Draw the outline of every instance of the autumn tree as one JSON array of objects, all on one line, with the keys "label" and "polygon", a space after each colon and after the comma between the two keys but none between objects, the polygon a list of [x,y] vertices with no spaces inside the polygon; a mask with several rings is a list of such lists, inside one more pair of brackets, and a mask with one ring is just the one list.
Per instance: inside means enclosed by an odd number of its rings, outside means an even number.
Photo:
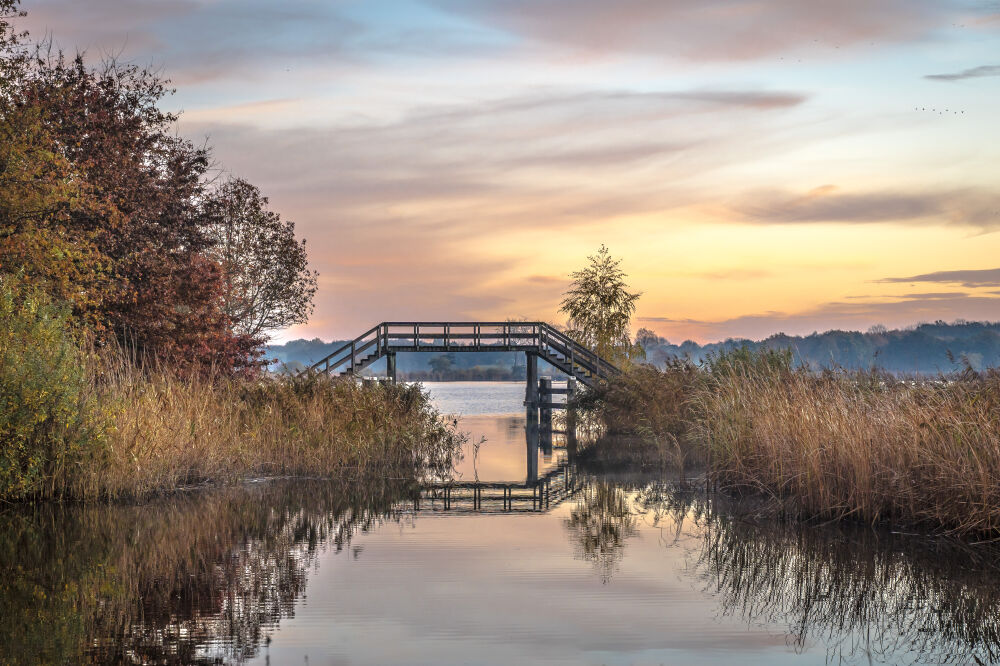
[{"label": "autumn tree", "polygon": [[[315,275],[307,271],[304,244],[295,240],[293,226],[266,209],[267,202],[253,186],[238,180],[213,191],[209,186],[210,151],[176,135],[177,115],[163,110],[160,103],[171,91],[166,80],[153,70],[112,60],[92,68],[80,54],[71,59],[40,45],[32,49],[13,25],[21,14],[16,0],[0,0],[0,273],[13,274],[71,307],[73,324],[90,330],[99,344],[117,339],[136,352],[137,358],[161,360],[182,368],[211,365],[222,371],[258,367],[265,332],[305,320],[315,288]],[[219,230],[228,226],[228,239],[240,238],[233,246],[220,241]]]},{"label": "autumn tree", "polygon": [[613,363],[625,365],[641,354],[641,348],[632,345],[630,338],[630,325],[640,293],[631,293],[625,281],[627,276],[620,268],[620,260],[612,258],[607,248],[603,244],[596,255],[589,256],[589,266],[571,274],[572,280],[570,290],[565,293],[560,310],[568,315],[568,333],[579,342]]},{"label": "autumn tree", "polygon": [[[210,364],[222,369],[253,366],[260,345],[233,330],[223,307],[223,284],[221,268],[206,254],[212,243],[202,226],[201,209],[209,160],[208,151],[175,135],[175,116],[157,107],[168,89],[158,74],[136,66],[109,62],[96,69],[88,67],[81,55],[71,60],[39,51],[13,84],[8,117],[15,118],[38,108],[38,136],[48,142],[51,164],[58,168],[48,173],[62,186],[80,189],[51,199],[65,205],[34,216],[3,239],[8,250],[6,266],[31,266],[46,256],[52,268],[41,271],[57,297],[68,290],[101,296],[81,305],[92,309],[93,329],[99,338],[118,337],[143,358],[158,358],[179,366]],[[100,267],[100,292],[89,289],[97,275],[77,276],[71,263],[87,260]],[[67,248],[58,247],[54,240],[67,239]],[[72,253],[85,253],[71,262]]]},{"label": "autumn tree", "polygon": [[204,205],[204,221],[212,244],[210,253],[220,265],[223,277],[223,308],[238,333],[257,339],[263,338],[270,332],[306,322],[312,310],[312,301],[316,290],[317,274],[309,270],[305,242],[296,238],[292,222],[282,220],[278,214],[268,209],[268,200],[257,187],[244,180],[236,178],[225,181],[209,196]]}]

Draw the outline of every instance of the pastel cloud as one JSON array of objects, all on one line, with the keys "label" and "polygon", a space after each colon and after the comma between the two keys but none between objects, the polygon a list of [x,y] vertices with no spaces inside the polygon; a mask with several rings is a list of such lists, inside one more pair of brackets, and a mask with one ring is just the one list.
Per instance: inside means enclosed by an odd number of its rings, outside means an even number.
[{"label": "pastel cloud", "polygon": [[1000,65],[985,65],[950,73],[926,75],[924,78],[937,81],[955,81],[986,77],[1000,76]]},{"label": "pastel cloud", "polygon": [[844,192],[832,185],[826,185],[802,194],[797,194],[778,190],[753,193],[732,204],[729,209],[738,219],[759,224],[787,224],[832,222],[857,224],[891,222],[964,226],[982,229],[994,229],[1000,226],[1000,190],[989,190],[981,188],[964,188],[948,190],[903,190]]},{"label": "pastel cloud", "polygon": [[[926,279],[943,290],[899,296],[892,275],[936,276],[938,268],[989,264],[1000,212],[1000,190],[994,181],[1000,97],[987,85],[939,85],[993,74],[993,65],[963,69],[966,63],[993,62],[1000,24],[972,0],[848,0],[828,4],[785,0],[388,0],[381,2],[290,0],[30,0],[26,25],[37,35],[49,29],[60,46],[115,53],[160,67],[180,91],[166,103],[182,110],[181,135],[207,138],[219,163],[261,186],[276,208],[308,238],[311,260],[322,276],[314,322],[287,335],[345,337],[381,319],[527,316],[558,320],[556,309],[570,272],[603,241],[625,260],[642,297],[640,315],[679,312],[674,323],[702,338],[832,326],[990,315],[997,302],[943,291],[966,282]],[[914,112],[923,105],[965,110],[960,115]],[[969,24],[973,40],[951,24]]]},{"label": "pastel cloud", "polygon": [[736,2],[732,0],[620,0],[612,3],[605,0],[438,0],[437,5],[545,44],[559,44],[589,52],[636,52],[693,60],[741,60],[761,58],[805,46],[830,51],[863,43],[914,39],[929,32],[942,18],[957,10],[954,3],[937,0],[842,0],[831,3],[815,3],[798,0],[772,0],[768,2]]},{"label": "pastel cloud", "polygon": [[884,278],[878,281],[882,283],[928,283],[957,284],[966,287],[1000,287],[1000,268],[989,269],[949,270],[905,277],[892,277]]},{"label": "pastel cloud", "polygon": [[[470,316],[479,313],[548,317],[565,287],[565,280],[543,283],[532,277],[534,269],[511,260],[473,259],[469,253],[495,244],[513,231],[597,228],[623,216],[673,211],[696,200],[692,189],[671,185],[720,167],[741,152],[750,160],[774,118],[806,102],[803,94],[750,90],[684,90],[641,93],[629,91],[549,92],[417,110],[395,122],[342,124],[330,127],[269,128],[227,122],[195,112],[181,120],[184,134],[209,136],[221,161],[255,182],[265,183],[273,202],[310,241],[314,266],[330,281],[321,286],[316,327],[334,321],[351,321],[354,328],[381,317]],[[708,146],[726,143],[726,156],[713,156]],[[413,284],[419,280],[420,297],[412,298]],[[760,130],[748,142],[747,128]]]},{"label": "pastel cloud", "polygon": [[[680,180],[720,165],[705,147],[725,141],[732,157],[741,132],[724,120],[741,115],[745,128],[767,123],[767,114],[801,104],[802,97],[786,92],[686,92],[545,94],[418,111],[394,123],[355,124],[325,128],[266,129],[244,125],[184,120],[186,133],[209,135],[224,163],[240,165],[239,172],[267,185],[275,200],[290,204],[309,235],[323,235],[322,220],[335,219],[339,227],[364,224],[368,230],[408,227],[434,233],[437,241],[465,238],[496,229],[498,223],[516,227],[534,226],[544,219],[546,227],[593,222],[615,216],[676,208],[692,197],[662,182],[669,174]],[[694,133],[688,119],[696,119],[705,133]],[[631,183],[623,182],[629,173],[635,175]],[[607,117],[620,119],[608,126]]]}]

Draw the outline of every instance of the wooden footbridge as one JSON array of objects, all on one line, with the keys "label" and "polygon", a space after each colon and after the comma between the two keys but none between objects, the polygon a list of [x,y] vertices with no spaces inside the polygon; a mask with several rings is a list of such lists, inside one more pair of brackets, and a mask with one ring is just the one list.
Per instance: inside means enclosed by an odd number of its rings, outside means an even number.
[{"label": "wooden footbridge", "polygon": [[619,372],[618,368],[552,326],[542,322],[382,322],[312,365],[310,370],[340,375],[356,375],[382,358],[386,358],[386,379],[396,381],[396,354],[400,352],[524,352],[527,356],[528,402],[537,402],[538,359],[542,359],[558,370],[588,387]]}]

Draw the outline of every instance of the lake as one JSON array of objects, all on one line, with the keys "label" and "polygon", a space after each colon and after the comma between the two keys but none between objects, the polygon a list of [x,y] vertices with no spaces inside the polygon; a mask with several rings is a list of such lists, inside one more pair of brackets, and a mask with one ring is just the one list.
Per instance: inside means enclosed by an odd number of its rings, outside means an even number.
[{"label": "lake", "polygon": [[[802,526],[757,518],[725,500],[646,476],[607,477],[574,468],[573,483],[547,507],[486,500],[480,508],[459,500],[450,507],[388,483],[359,488],[318,481],[282,480],[187,493],[135,506],[11,505],[0,511],[0,663],[98,662],[296,664],[682,664],[991,663],[1000,659],[1000,590],[996,550],[870,529]],[[456,415],[470,438],[456,472],[458,479],[524,484],[529,455],[536,454],[539,477],[571,468],[558,439],[548,453],[526,446],[522,383],[432,383],[426,385],[442,413]]]}]

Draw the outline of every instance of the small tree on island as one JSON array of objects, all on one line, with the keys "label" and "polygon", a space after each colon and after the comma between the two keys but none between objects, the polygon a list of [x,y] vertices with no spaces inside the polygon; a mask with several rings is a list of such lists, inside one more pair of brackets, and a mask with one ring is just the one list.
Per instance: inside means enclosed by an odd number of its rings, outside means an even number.
[{"label": "small tree on island", "polygon": [[620,268],[621,260],[612,258],[607,247],[602,244],[597,254],[588,257],[590,263],[585,269],[571,273],[572,280],[571,287],[564,295],[560,310],[568,315],[568,334],[609,361],[621,366],[628,366],[632,360],[643,356],[641,347],[632,344],[630,337],[630,325],[640,293],[631,293],[625,281],[627,276]]}]

